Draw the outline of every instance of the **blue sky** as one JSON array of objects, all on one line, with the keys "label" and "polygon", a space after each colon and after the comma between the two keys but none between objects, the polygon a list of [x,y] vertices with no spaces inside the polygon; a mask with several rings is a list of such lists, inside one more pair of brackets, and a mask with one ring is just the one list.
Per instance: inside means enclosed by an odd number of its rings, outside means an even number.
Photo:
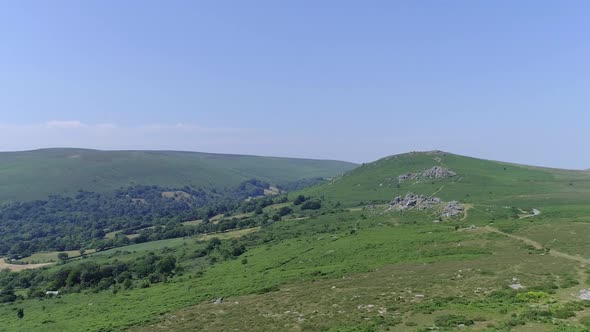
[{"label": "blue sky", "polygon": [[88,147],[106,149],[171,149],[338,159],[363,162],[406,151],[439,149],[484,158],[568,168],[590,168],[588,140],[590,85],[590,19],[590,2],[580,1],[217,1],[18,1],[3,3],[0,17],[0,150],[18,150],[58,146]]}]

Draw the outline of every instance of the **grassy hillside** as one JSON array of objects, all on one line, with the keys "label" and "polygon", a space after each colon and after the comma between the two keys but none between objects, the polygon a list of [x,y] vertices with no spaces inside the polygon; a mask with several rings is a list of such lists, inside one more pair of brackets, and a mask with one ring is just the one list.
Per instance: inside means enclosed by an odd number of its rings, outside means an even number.
[{"label": "grassy hillside", "polygon": [[[0,287],[12,286],[25,298],[0,305],[0,325],[11,331],[123,331],[232,331],[432,331],[587,331],[590,327],[590,302],[577,298],[581,290],[590,289],[590,246],[586,236],[590,230],[590,176],[587,172],[540,168],[488,161],[437,152],[407,154],[389,157],[353,170],[329,183],[302,190],[307,200],[322,203],[319,209],[304,209],[305,203],[296,204],[295,198],[268,206],[257,216],[239,215],[246,218],[268,218],[260,227],[204,236],[182,238],[118,248],[89,255],[41,270],[27,271],[17,277],[0,271]],[[54,284],[61,271],[93,263],[101,265],[100,272],[122,262],[129,262],[128,287],[107,275],[97,284],[83,284],[83,291],[66,285],[60,298],[27,298],[31,288]],[[440,221],[436,212],[429,210],[391,211],[382,203],[409,191],[459,201],[467,207],[462,215]],[[178,261],[175,271],[162,279],[137,275],[137,265],[151,251],[161,258],[171,254]],[[455,172],[455,176],[439,179],[411,178],[399,182],[399,175],[421,172],[438,165]],[[16,314],[18,308],[24,309],[25,317],[20,320]],[[541,214],[526,214],[536,208]],[[214,235],[223,239],[215,244]]]},{"label": "grassy hillside", "polygon": [[234,186],[242,181],[253,178],[276,184],[286,183],[307,178],[330,177],[351,169],[355,164],[337,161],[214,154],[189,152],[153,151],[104,151],[77,149],[45,149],[25,152],[5,152],[0,154],[0,201],[17,201],[39,199],[54,194],[70,194],[82,189],[89,191],[102,192],[136,184],[155,185],[166,187],[182,187],[186,185],[194,187],[219,187]]},{"label": "grassy hillside", "polygon": [[[490,205],[502,205],[532,207],[543,205],[553,205],[565,203],[569,205],[587,205],[590,198],[590,173],[583,171],[563,170],[520,165],[484,160],[435,151],[436,152],[417,152],[387,157],[372,163],[365,164],[330,182],[304,190],[304,194],[321,196],[338,201],[346,205],[357,205],[374,201],[388,201],[398,195],[405,195],[408,191],[425,195],[435,195],[445,200],[456,200],[466,203],[478,203]],[[434,166],[441,166],[455,172],[456,176],[441,179],[399,180],[398,175],[420,172]]]}]

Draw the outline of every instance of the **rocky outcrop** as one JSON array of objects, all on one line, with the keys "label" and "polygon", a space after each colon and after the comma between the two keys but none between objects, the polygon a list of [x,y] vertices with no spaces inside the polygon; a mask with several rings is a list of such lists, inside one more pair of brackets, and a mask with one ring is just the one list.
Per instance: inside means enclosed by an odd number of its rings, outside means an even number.
[{"label": "rocky outcrop", "polygon": [[456,173],[444,167],[439,166],[435,166],[431,168],[418,173],[409,173],[403,174],[398,177],[399,181],[411,180],[428,179],[442,179],[451,177],[456,176]]},{"label": "rocky outcrop", "polygon": [[433,208],[442,202],[440,198],[436,197],[430,197],[422,195],[417,195],[410,192],[405,197],[399,196],[394,198],[389,204],[389,209],[398,211],[414,209],[429,209]]},{"label": "rocky outcrop", "polygon": [[578,298],[585,301],[590,301],[590,290],[586,289],[583,289],[579,291],[579,293]]},{"label": "rocky outcrop", "polygon": [[420,195],[408,192],[405,197],[399,196],[395,197],[389,204],[388,210],[393,211],[402,211],[416,209],[422,210],[433,209],[437,209],[442,212],[441,217],[446,218],[452,218],[463,214],[465,209],[459,202],[453,201],[446,203],[437,197]]},{"label": "rocky outcrop", "polygon": [[446,206],[444,207],[442,217],[449,218],[451,218],[459,215],[463,215],[465,210],[463,206],[456,201],[450,201],[452,202],[448,202]]}]

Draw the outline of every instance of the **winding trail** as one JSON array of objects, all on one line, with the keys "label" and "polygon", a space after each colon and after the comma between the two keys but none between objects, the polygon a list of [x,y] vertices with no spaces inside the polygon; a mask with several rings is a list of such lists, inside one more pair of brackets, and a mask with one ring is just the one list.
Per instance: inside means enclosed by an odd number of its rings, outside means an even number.
[{"label": "winding trail", "polygon": [[468,217],[468,211],[474,207],[473,204],[463,204],[464,208],[464,215],[461,220],[466,220]]},{"label": "winding trail", "polygon": [[433,197],[445,188],[445,185],[442,185],[441,187],[429,196],[429,197]]},{"label": "winding trail", "polygon": [[536,250],[548,249],[548,254],[555,257],[566,259],[579,262],[585,264],[590,264],[590,260],[582,257],[561,252],[554,249],[550,249],[545,247],[540,243],[531,239],[521,236],[510,234],[502,231],[496,228],[489,226],[485,226],[484,229],[488,231],[500,234],[520,241],[533,246]]}]

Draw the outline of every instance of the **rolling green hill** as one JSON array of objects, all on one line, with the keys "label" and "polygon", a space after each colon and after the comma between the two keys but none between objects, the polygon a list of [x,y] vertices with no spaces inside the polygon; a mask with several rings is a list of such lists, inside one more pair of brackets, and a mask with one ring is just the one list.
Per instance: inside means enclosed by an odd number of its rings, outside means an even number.
[{"label": "rolling green hill", "polygon": [[132,185],[157,185],[165,187],[224,187],[235,186],[242,181],[254,178],[276,184],[282,184],[308,178],[329,177],[339,174],[354,167],[352,163],[337,161],[284,158],[169,151],[103,151],[79,149],[45,149],[25,152],[5,152],[0,154],[0,201],[20,201],[44,198],[54,194],[72,194],[81,189],[89,191],[104,192]]},{"label": "rolling green hill", "polygon": [[[251,227],[220,233],[150,242],[93,253],[42,268],[17,273],[0,271],[0,289],[15,289],[23,298],[6,299],[0,306],[0,325],[11,331],[195,331],[392,331],[587,331],[590,326],[590,300],[584,300],[585,290],[590,289],[590,244],[587,240],[590,229],[590,176],[588,172],[533,167],[478,159],[441,152],[424,152],[391,156],[356,168],[326,183],[289,194],[289,201],[277,201],[260,208],[260,213],[245,214],[237,210],[222,217],[227,220],[235,219]],[[446,202],[457,199],[466,208],[460,215],[441,219],[434,209],[391,210],[386,203],[409,192],[439,197]],[[42,292],[47,289],[60,289],[60,297],[48,297]],[[173,262],[173,269],[164,269],[163,262]],[[250,200],[255,206],[269,197]],[[24,309],[25,318],[17,317],[18,308]],[[306,208],[306,202],[319,203],[315,208]],[[260,221],[250,224],[249,219]]]},{"label": "rolling green hill", "polygon": [[[456,200],[466,203],[474,203],[490,205],[522,205],[530,207],[542,205],[587,205],[590,199],[590,174],[584,171],[553,169],[513,164],[472,158],[439,151],[415,152],[387,157],[374,162],[360,166],[343,175],[323,184],[304,190],[305,195],[323,196],[349,206],[374,201],[389,202],[393,197],[411,192],[426,195],[435,195],[447,201]],[[455,176],[438,179],[424,178],[416,180],[399,180],[399,175],[420,172],[435,166],[440,166],[456,173]]]}]

